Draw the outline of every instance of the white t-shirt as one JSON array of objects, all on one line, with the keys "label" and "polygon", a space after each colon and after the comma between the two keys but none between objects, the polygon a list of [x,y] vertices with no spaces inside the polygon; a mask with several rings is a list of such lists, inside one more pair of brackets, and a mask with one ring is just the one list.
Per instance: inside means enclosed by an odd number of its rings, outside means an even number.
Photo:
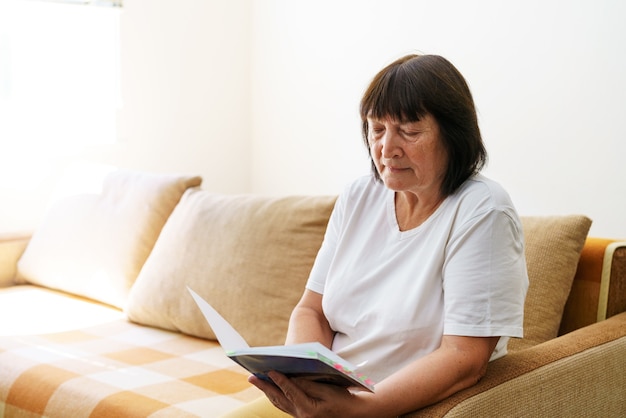
[{"label": "white t-shirt", "polygon": [[522,337],[524,299],[528,285],[521,224],[508,194],[496,183],[480,175],[467,180],[453,195],[449,196],[422,225],[407,231],[400,231],[395,215],[394,192],[370,176],[359,178],[340,195],[330,218],[326,234],[307,283],[307,288],[323,295],[323,309],[332,329],[336,332],[332,347],[333,351],[355,364],[368,361],[360,370],[376,381],[380,381],[414,360],[435,350],[440,344],[442,335],[480,336],[502,336],[491,360],[505,355],[508,337]]}]

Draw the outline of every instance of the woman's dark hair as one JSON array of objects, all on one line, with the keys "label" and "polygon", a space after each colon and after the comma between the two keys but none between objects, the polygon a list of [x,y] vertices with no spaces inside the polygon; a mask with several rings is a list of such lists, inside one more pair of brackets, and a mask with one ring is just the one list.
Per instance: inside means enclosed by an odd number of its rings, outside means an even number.
[{"label": "woman's dark hair", "polygon": [[[463,182],[481,170],[487,161],[487,153],[479,130],[475,106],[469,87],[460,72],[445,58],[435,55],[408,55],[390,64],[378,73],[371,82],[360,103],[363,139],[369,151],[367,117],[373,117],[377,119],[390,118],[404,123],[418,121],[427,114],[433,115],[438,124],[441,137],[448,154],[448,164],[441,191],[445,196],[453,194]],[[379,176],[370,153],[373,175],[380,181]]]}]

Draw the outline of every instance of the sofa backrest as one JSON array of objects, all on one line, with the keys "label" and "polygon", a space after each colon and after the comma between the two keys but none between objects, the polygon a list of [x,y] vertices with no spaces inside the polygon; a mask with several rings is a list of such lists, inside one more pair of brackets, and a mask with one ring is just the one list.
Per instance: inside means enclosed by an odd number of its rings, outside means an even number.
[{"label": "sofa backrest", "polygon": [[[527,300],[525,328],[526,336],[523,340],[512,340],[510,346],[513,350],[538,343],[626,310],[626,244],[611,240],[593,239],[585,240],[591,221],[583,215],[544,217],[522,217],[527,246],[527,262],[531,283]],[[266,324],[266,328],[274,330],[267,336],[251,343],[279,343],[286,328],[286,319],[301,290],[323,236],[326,224],[335,200],[334,196],[295,196],[278,198],[242,196],[228,197],[215,195],[197,189],[188,191],[186,199],[187,205],[193,204],[200,217],[210,212],[214,219],[205,220],[198,228],[210,228],[212,234],[217,230],[222,238],[231,235],[233,225],[238,224],[238,212],[249,217],[240,225],[256,226],[240,229],[240,244],[230,242],[237,250],[222,263],[231,271],[258,271],[260,265],[250,266],[242,252],[251,248],[248,244],[269,250],[275,248],[280,232],[287,236],[297,236],[282,250],[285,258],[299,248],[305,248],[300,256],[295,257],[297,273],[276,285],[266,281],[247,301],[258,299],[259,311],[264,311],[264,321],[279,319]],[[166,184],[175,191],[167,209],[160,215],[160,223],[171,222],[178,217],[168,216],[185,189],[199,185],[200,179],[195,177],[164,178]],[[283,260],[275,259],[271,264],[268,256],[265,267],[261,262],[262,279],[267,280],[280,273]],[[168,328],[181,329],[170,324],[163,325],[161,319],[151,323],[150,314],[130,309],[130,317],[139,321]],[[213,281],[212,287],[222,292],[232,284],[232,276],[214,279],[207,275],[205,281]],[[199,244],[198,240],[206,239],[216,250],[225,245],[225,241],[216,242],[213,235],[195,234],[195,241],[185,244],[192,246]],[[32,254],[27,254],[22,260],[21,280],[46,286],[49,282],[24,279],[27,264],[40,268],[44,265],[39,262],[24,263]],[[156,242],[177,238],[182,246],[187,238],[174,228],[169,228],[168,234],[162,233]],[[126,186],[129,178],[136,180],[137,173],[117,173],[124,182],[115,186]],[[54,248],[55,239],[50,239],[51,246],[41,246],[40,254],[50,254],[48,249],[68,251],[63,248]],[[14,276],[13,262],[1,264],[12,268],[0,271],[3,277]],[[192,247],[174,247],[178,251],[182,251],[181,257],[195,253]],[[212,334],[206,329],[199,331],[194,328],[188,333],[206,337]],[[242,300],[236,291],[228,296],[234,306]],[[140,286],[135,290],[134,307],[140,306]],[[161,316],[173,311],[161,311],[157,305],[153,310]],[[255,278],[239,275],[240,284]],[[264,232],[249,235],[262,224]],[[227,305],[223,297],[217,296],[217,304]],[[22,237],[19,245],[20,251],[26,244],[26,238]],[[68,263],[75,261],[75,254],[69,253]],[[104,294],[82,294],[97,299]],[[285,301],[279,312],[277,308],[279,299]],[[68,228],[60,228],[59,235],[67,234]],[[69,221],[83,222],[83,218],[65,219]],[[40,241],[42,233],[40,229],[34,236]],[[75,288],[61,289],[80,294]],[[188,280],[178,276],[166,280]],[[134,266],[144,264],[141,256]],[[179,213],[185,205],[177,205],[176,209]],[[148,267],[160,258],[154,256]],[[253,320],[250,331],[256,327]],[[153,231],[160,231],[160,224]]]},{"label": "sofa backrest", "polygon": [[31,233],[2,233],[0,236],[0,288],[13,285],[17,270],[17,262],[23,253],[31,238]]}]

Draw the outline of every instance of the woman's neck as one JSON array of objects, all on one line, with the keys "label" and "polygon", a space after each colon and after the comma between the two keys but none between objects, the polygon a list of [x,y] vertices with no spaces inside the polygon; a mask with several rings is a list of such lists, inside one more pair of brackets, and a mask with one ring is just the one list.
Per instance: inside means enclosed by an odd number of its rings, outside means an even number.
[{"label": "woman's neck", "polygon": [[419,196],[411,192],[395,192],[395,210],[396,218],[400,231],[405,231],[416,228],[425,222],[437,209],[445,199],[440,193],[433,194],[429,196]]}]

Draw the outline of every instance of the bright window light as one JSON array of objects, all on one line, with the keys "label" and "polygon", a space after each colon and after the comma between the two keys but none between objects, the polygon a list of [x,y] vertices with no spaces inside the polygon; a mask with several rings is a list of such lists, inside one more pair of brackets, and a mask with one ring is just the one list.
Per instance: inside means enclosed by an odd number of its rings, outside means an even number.
[{"label": "bright window light", "polygon": [[27,171],[32,174],[35,167],[44,167],[49,159],[70,155],[90,146],[115,143],[116,137],[116,114],[120,106],[119,45],[119,8],[86,6],[84,5],[22,0],[2,0],[0,6],[0,182],[8,175]]}]

